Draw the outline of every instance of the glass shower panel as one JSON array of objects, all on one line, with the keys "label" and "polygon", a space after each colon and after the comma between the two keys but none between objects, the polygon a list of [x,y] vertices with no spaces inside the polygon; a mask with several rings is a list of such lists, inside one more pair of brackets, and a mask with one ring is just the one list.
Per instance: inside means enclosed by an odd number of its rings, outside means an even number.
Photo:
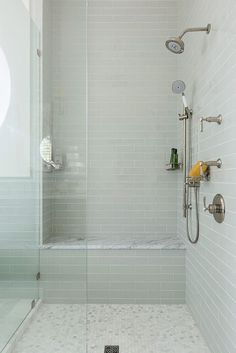
[{"label": "glass shower panel", "polygon": [[86,87],[86,0],[43,0],[43,34],[42,38],[43,86],[43,103],[42,140],[40,146],[40,151],[42,159],[42,208],[43,212],[42,231],[41,267],[42,271],[42,297],[45,303],[58,303],[58,311],[63,310],[64,306],[70,304],[70,310],[76,313],[76,323],[74,323],[76,352],[82,353],[86,352],[86,304],[87,300],[86,285],[86,267],[87,263],[86,234],[87,163],[86,156],[87,152]]},{"label": "glass shower panel", "polygon": [[38,152],[39,134],[39,61],[36,50],[39,40],[39,32],[31,18],[27,1],[11,0],[1,0],[0,5],[0,135],[0,267],[0,352],[2,350],[37,301],[39,295],[36,277],[39,270],[39,239],[40,209],[39,205],[40,195],[39,181],[40,173]]},{"label": "glass shower panel", "polygon": [[60,1],[45,0],[43,6],[43,118],[41,152],[43,161],[43,233],[42,240],[43,244],[66,245],[85,241],[86,225],[86,206],[85,202],[86,194],[86,0],[72,1],[68,0]]}]

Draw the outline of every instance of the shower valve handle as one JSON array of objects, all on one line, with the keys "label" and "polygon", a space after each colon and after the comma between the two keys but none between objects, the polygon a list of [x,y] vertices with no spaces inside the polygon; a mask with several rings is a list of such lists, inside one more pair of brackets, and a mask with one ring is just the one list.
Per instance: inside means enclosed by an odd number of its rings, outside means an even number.
[{"label": "shower valve handle", "polygon": [[206,197],[203,198],[204,208],[205,213],[207,211],[211,214],[212,214],[216,222],[221,223],[224,221],[225,215],[225,202],[223,196],[220,194],[216,194],[213,200],[213,203],[208,205],[207,207],[206,202]]},{"label": "shower valve handle", "polygon": [[216,209],[216,205],[212,204],[209,204],[207,207],[206,201],[206,197],[205,195],[203,199],[204,207],[204,212],[208,212],[207,211],[211,214],[213,214],[217,211]]},{"label": "shower valve handle", "polygon": [[209,206],[207,206],[206,201],[206,197],[205,195],[203,199],[204,209],[203,207],[204,212],[207,212],[209,210]]},{"label": "shower valve handle", "polygon": [[209,117],[203,118],[205,117],[200,118],[200,131],[203,132],[203,127],[204,121],[207,122],[211,123],[214,122],[218,124],[219,125],[221,125],[223,119],[221,114],[217,115],[219,116],[213,117]]},{"label": "shower valve handle", "polygon": [[203,200],[204,205],[204,209],[205,213],[207,210],[210,214],[214,214],[213,215],[218,213],[222,213],[222,208],[221,201],[219,204],[219,199],[215,198],[213,201],[213,203],[208,205],[207,207],[206,202],[206,197],[204,197]]}]

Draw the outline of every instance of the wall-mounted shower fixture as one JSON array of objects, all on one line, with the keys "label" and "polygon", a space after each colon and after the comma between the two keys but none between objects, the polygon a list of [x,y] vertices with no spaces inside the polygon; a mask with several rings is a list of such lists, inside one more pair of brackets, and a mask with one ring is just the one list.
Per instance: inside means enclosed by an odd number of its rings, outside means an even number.
[{"label": "wall-mounted shower fixture", "polygon": [[212,204],[206,205],[206,199],[205,195],[203,199],[204,207],[204,211],[207,212],[207,211],[215,217],[213,218],[217,221],[215,222],[221,223],[224,221],[225,215],[225,202],[223,197],[221,194],[217,194],[214,198]]},{"label": "wall-mounted shower fixture", "polygon": [[52,144],[51,137],[49,136],[45,136],[47,137],[43,138],[40,144],[40,154],[42,159],[44,163],[47,168],[47,171],[52,171],[52,169],[56,170],[60,170],[62,169],[62,165],[61,161],[53,161],[52,154]]},{"label": "wall-mounted shower fixture", "polygon": [[[200,173],[201,181],[209,181],[210,179],[210,167],[216,167],[220,169],[222,166],[222,161],[219,157],[217,160],[211,161],[204,161],[206,162],[201,161],[200,164]],[[204,165],[208,167],[207,168],[204,172],[203,169],[203,168]]]},{"label": "wall-mounted shower fixture", "polygon": [[[192,165],[192,143],[191,130],[192,110],[188,106],[186,98],[184,93],[186,86],[184,82],[180,80],[173,82],[172,87],[173,93],[177,94],[181,94],[184,111],[183,114],[179,114],[179,120],[183,122],[183,215],[186,219],[186,224],[187,236],[189,240],[192,244],[196,244],[198,241],[200,232],[199,229],[199,190],[201,181],[208,181],[210,176],[210,167],[215,166],[221,169],[222,163],[221,159],[213,161],[204,161],[197,162],[193,168]],[[189,216],[192,209],[191,192],[193,190],[194,196],[195,207],[196,217],[196,232],[194,237],[190,234],[189,223],[190,223]]]},{"label": "wall-mounted shower fixture", "polygon": [[[189,108],[187,102],[184,92],[186,88],[186,87],[185,83],[181,80],[177,80],[172,83],[172,92],[176,94],[181,94],[184,110],[183,114],[179,114],[179,120],[184,122],[183,123],[183,133],[184,137],[183,156],[183,186],[184,184],[183,193],[183,216],[186,217],[187,209],[187,188],[186,184],[187,170],[187,163],[189,164],[191,160],[191,157],[190,148],[188,148],[188,157],[187,154],[187,139],[191,145],[191,140],[190,142],[191,137],[189,133],[189,129],[187,133],[187,120],[191,120],[192,116],[192,112]],[[189,135],[189,138],[187,138],[187,135]]]},{"label": "wall-mounted shower fixture", "polygon": [[221,168],[222,166],[222,161],[219,157],[219,159],[213,161],[209,161],[201,162],[204,164],[208,166],[209,167],[216,166],[214,167]]},{"label": "wall-mounted shower fixture", "polygon": [[[179,114],[179,120],[183,122],[183,215],[186,219],[186,224],[187,236],[190,242],[193,244],[197,243],[199,238],[199,204],[198,199],[200,182],[195,183],[195,180],[191,186],[188,180],[188,176],[192,163],[192,153],[191,130],[192,110],[188,106],[184,92],[186,87],[183,81],[178,80],[173,82],[172,87],[172,91],[177,94],[181,94],[184,110],[183,114]],[[194,238],[190,235],[189,224],[189,214],[192,210],[191,195],[191,190],[194,190],[195,203],[196,221],[196,233]]]},{"label": "wall-mounted shower fixture", "polygon": [[209,24],[205,27],[200,27],[188,28],[183,31],[178,37],[172,37],[167,40],[165,44],[166,44],[167,49],[176,54],[180,54],[184,52],[184,43],[182,39],[185,34],[191,32],[198,32],[203,31],[209,34],[211,29],[211,24]]},{"label": "wall-mounted shower fixture", "polygon": [[184,112],[183,114],[179,114],[179,120],[185,120],[189,118],[192,113],[192,111],[188,106],[186,97],[184,92],[186,88],[186,87],[185,83],[181,80],[177,80],[172,83],[172,92],[176,94],[181,94],[182,98],[182,102],[184,107]]},{"label": "wall-mounted shower fixture", "polygon": [[206,122],[212,123],[213,122],[219,124],[217,125],[221,125],[223,120],[223,118],[221,114],[217,115],[219,116],[213,117],[209,117],[203,118],[205,117],[200,118],[200,131],[203,132],[203,123]]},{"label": "wall-mounted shower fixture", "polygon": [[222,164],[222,159],[218,159],[214,161],[201,161],[196,163],[189,173],[189,174],[186,178],[186,184],[190,187],[200,187],[200,182],[205,181],[209,181],[210,179],[210,167],[214,167],[221,168]]}]

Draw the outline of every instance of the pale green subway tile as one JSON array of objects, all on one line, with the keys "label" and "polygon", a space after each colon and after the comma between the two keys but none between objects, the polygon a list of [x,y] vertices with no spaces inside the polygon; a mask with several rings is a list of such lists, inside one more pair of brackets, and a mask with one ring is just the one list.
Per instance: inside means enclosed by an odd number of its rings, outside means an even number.
[{"label": "pale green subway tile", "polygon": [[[137,290],[135,283],[126,282],[122,282],[112,283],[110,282],[108,286],[109,289],[113,291],[122,289],[122,290],[126,291],[133,290],[133,292],[136,288]],[[140,289],[145,289],[145,286],[144,286]]]},{"label": "pale green subway tile", "polygon": [[166,250],[161,250],[160,252],[160,256],[162,256],[169,257],[167,256],[174,257],[181,257],[185,258],[186,252],[186,250],[185,249],[181,250],[183,249],[164,249]]},{"label": "pale green subway tile", "polygon": [[109,265],[94,265],[88,264],[87,269],[87,273],[91,274],[102,273],[110,273],[110,269]]},{"label": "pale green subway tile", "polygon": [[[44,281],[42,284],[42,285],[44,289],[59,290],[65,290],[65,283],[61,281],[59,282]],[[77,290],[77,289],[86,291],[87,287],[87,286],[86,282],[80,282],[74,281],[72,282],[66,282],[66,289],[69,290]]]},{"label": "pale green subway tile", "polygon": [[136,272],[135,267],[131,266],[123,265],[110,265],[109,268],[109,273],[114,274],[134,274]]},{"label": "pale green subway tile", "polygon": [[109,290],[101,290],[98,289],[94,290],[90,290],[88,294],[88,297],[91,298],[108,298],[110,297],[110,293]]},{"label": "pale green subway tile", "polygon": [[180,289],[179,291],[175,290],[160,290],[161,297],[164,298],[173,299],[184,298],[185,296],[185,291],[183,290],[181,291]]},{"label": "pale green subway tile", "polygon": [[64,282],[66,286],[66,283],[66,282],[71,281],[83,282],[86,281],[87,276],[85,272],[83,273],[70,274],[71,273],[63,274],[51,274],[46,272],[42,272],[44,273],[41,273],[41,279],[40,283],[42,283],[45,281],[52,281],[50,282],[59,281]]},{"label": "pale green subway tile", "polygon": [[148,264],[152,264],[167,265],[183,265],[185,264],[185,260],[184,257],[169,257],[164,256],[160,257],[156,257],[158,258],[153,257],[149,257],[148,260]]},{"label": "pale green subway tile", "polygon": [[185,273],[185,266],[183,265],[161,265],[160,268],[161,273],[166,274],[171,273],[176,274],[181,273]]},{"label": "pale green subway tile", "polygon": [[180,290],[184,291],[185,287],[185,282],[163,282],[159,285],[161,285],[161,290],[165,290],[182,291]]},{"label": "pale green subway tile", "polygon": [[134,268],[135,273],[137,273],[141,275],[152,274],[159,274],[160,272],[161,267],[158,265],[143,265],[145,266],[136,265]]}]

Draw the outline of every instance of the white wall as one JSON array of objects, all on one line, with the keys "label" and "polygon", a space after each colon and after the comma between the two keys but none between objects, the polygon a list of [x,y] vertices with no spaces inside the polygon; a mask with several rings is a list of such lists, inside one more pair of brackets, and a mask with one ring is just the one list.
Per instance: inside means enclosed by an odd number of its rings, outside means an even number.
[{"label": "white wall", "polygon": [[[236,122],[235,118],[236,108],[236,93],[235,89],[236,79],[236,31],[235,26],[236,6],[235,1],[209,0],[181,0],[179,4],[179,32],[186,27],[205,25],[212,22],[212,30],[209,36],[202,33],[189,34],[184,38],[186,46],[184,54],[178,57],[179,69],[179,78],[184,80],[188,87],[186,93],[194,111],[193,122],[193,150],[194,160],[214,160],[220,157],[224,163],[221,170],[212,167],[212,177],[210,182],[202,184],[200,195],[200,239],[198,244],[194,246],[188,244],[186,265],[187,275],[187,301],[213,353],[234,353],[236,348],[236,278],[235,274],[236,262],[236,187],[235,183],[236,177]],[[202,199],[205,194],[209,204],[216,193],[221,193],[225,197],[226,207],[226,215],[224,224],[217,224],[211,215],[202,212],[203,204]],[[205,124],[203,133],[199,133],[199,119],[202,116],[217,115],[222,113],[224,120],[221,126],[214,124]],[[182,177],[179,184],[178,233],[186,238],[185,231],[185,222],[181,214],[182,190]]]},{"label": "white wall", "polygon": [[176,236],[176,173],[169,173],[164,170],[164,165],[169,159],[170,148],[175,146],[177,140],[176,101],[170,91],[171,83],[176,77],[176,57],[169,55],[164,46],[165,37],[177,31],[177,1],[123,1],[119,0],[111,1],[92,0],[88,2],[88,169],[88,187],[87,226],[88,236],[120,238],[142,237],[149,238],[172,234]]}]

